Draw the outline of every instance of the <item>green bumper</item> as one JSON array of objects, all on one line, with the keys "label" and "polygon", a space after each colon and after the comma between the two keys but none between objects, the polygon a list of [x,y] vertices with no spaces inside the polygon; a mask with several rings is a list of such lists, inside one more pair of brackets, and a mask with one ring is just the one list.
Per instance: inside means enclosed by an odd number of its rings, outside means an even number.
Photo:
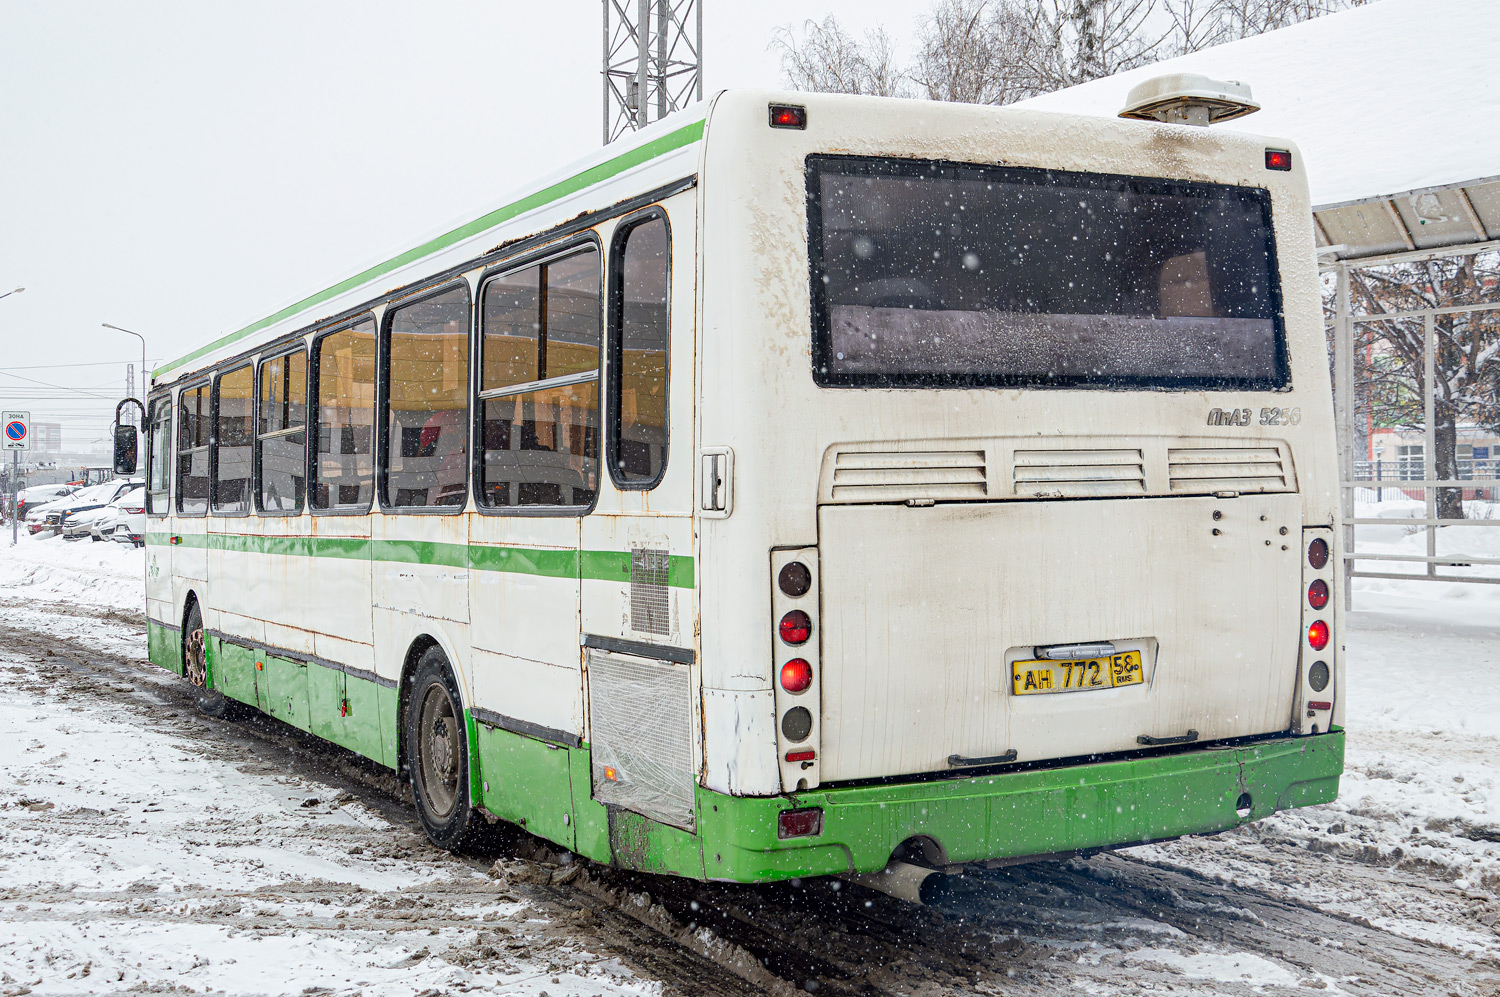
[{"label": "green bumper", "polygon": [[[748,882],[880,870],[901,842],[920,834],[935,841],[949,864],[1117,846],[1225,830],[1284,810],[1334,801],[1343,767],[1344,734],[1337,731],[1322,735],[1264,741],[1236,748],[1206,749],[1152,757],[962,779],[817,790],[785,798],[732,797],[699,790],[699,826],[704,874],[709,878]],[[778,840],[778,812],[797,807],[822,807],[825,822],[819,836]],[[1248,814],[1238,813],[1244,794],[1250,797]]]}]

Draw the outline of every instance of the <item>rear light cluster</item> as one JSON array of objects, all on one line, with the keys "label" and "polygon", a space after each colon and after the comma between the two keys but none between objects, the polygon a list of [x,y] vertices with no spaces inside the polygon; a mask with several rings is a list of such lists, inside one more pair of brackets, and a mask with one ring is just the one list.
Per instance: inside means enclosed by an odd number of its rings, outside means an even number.
[{"label": "rear light cluster", "polygon": [[1301,733],[1327,732],[1332,722],[1334,665],[1333,629],[1331,624],[1333,591],[1332,584],[1335,568],[1331,544],[1332,530],[1305,530],[1305,554],[1303,566],[1303,644],[1301,651],[1302,688],[1298,690],[1299,707],[1296,718],[1297,730]]},{"label": "rear light cluster", "polygon": [[820,705],[817,619],[818,605],[818,559],[815,547],[801,550],[772,552],[773,663],[775,682],[776,725],[783,789],[790,792],[811,788],[818,782],[819,722]]}]

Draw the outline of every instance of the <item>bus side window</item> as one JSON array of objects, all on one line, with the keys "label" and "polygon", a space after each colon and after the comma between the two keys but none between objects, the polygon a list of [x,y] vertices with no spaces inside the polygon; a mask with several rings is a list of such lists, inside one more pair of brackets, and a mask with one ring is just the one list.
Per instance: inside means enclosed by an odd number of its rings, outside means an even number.
[{"label": "bus side window", "polygon": [[598,250],[591,244],[562,256],[487,280],[482,290],[479,454],[476,485],[477,501],[483,508],[552,507],[571,515],[593,507],[598,486],[601,271]]},{"label": "bus side window", "polygon": [[160,517],[169,514],[170,442],[170,419],[171,407],[169,399],[160,398],[153,401],[148,419],[147,454],[148,466],[147,513]]},{"label": "bus side window", "polygon": [[180,403],[177,466],[177,510],[180,515],[201,516],[207,512],[209,489],[209,470],[210,388],[207,382],[182,391]]},{"label": "bus side window", "polygon": [[254,395],[252,367],[248,364],[219,375],[214,384],[213,432],[211,437],[213,478],[210,501],[211,512],[224,515],[244,515],[250,512],[251,447],[253,439],[253,418],[252,407]]},{"label": "bus side window", "polygon": [[610,469],[613,480],[622,488],[650,489],[660,481],[666,463],[668,439],[669,299],[670,252],[668,223],[660,209],[650,209],[642,218],[627,220],[615,234],[611,268],[610,364]]},{"label": "bus side window", "polygon": [[265,514],[299,514],[302,510],[305,490],[306,446],[307,352],[300,350],[264,361],[259,368],[258,413],[255,460],[258,509]]},{"label": "bus side window", "polygon": [[386,318],[382,407],[386,411],[382,460],[382,506],[397,508],[461,508],[467,502],[468,361],[471,314],[467,284],[458,284],[433,295],[392,310]]},{"label": "bus side window", "polygon": [[369,509],[374,489],[373,442],[376,350],[374,321],[367,319],[347,328],[321,337],[313,344],[313,408],[316,415],[315,451],[311,465],[311,507],[316,510],[361,513]]}]

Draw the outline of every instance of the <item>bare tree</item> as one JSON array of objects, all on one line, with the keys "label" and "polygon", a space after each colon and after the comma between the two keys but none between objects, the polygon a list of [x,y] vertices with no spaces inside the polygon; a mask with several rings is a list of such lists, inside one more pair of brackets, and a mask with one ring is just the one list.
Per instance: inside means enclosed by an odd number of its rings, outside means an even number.
[{"label": "bare tree", "polygon": [[1372,0],[1214,0],[1213,7],[1224,40],[1234,40],[1285,27],[1353,7],[1362,6]]},{"label": "bare tree", "polygon": [[[1433,396],[1433,467],[1439,479],[1458,479],[1457,431],[1461,424],[1500,425],[1500,312],[1448,312],[1433,316],[1434,367]],[[1361,314],[1396,314],[1486,301],[1500,283],[1500,256],[1490,253],[1351,270],[1351,298]],[[1366,399],[1373,425],[1415,429],[1423,427],[1425,387],[1424,320],[1418,316],[1355,323],[1357,354],[1368,358],[1354,386],[1356,397]],[[1439,518],[1464,518],[1460,488],[1436,489]]]},{"label": "bare tree", "polygon": [[1028,20],[1024,11],[1014,0],[939,0],[923,23],[919,38],[920,48],[910,77],[931,100],[1003,105],[1033,94],[1027,83],[1028,77],[1019,53],[1026,40]]},{"label": "bare tree", "polygon": [[857,40],[831,15],[820,22],[806,21],[799,35],[788,26],[778,29],[771,45],[780,50],[784,77],[790,87],[814,91],[899,96],[920,94],[934,100],[1002,104],[1122,72],[1167,56],[1192,52],[1364,4],[1373,0],[936,0],[921,26],[915,63],[908,72],[897,65],[889,36],[882,27]]},{"label": "bare tree", "polygon": [[1154,61],[1166,35],[1156,35],[1147,28],[1157,0],[1030,0],[1026,41],[1020,53],[1030,75],[1029,84],[1037,92],[1047,92],[1108,76]]},{"label": "bare tree", "polygon": [[846,31],[832,14],[819,23],[809,19],[804,23],[800,38],[788,25],[777,28],[770,47],[780,50],[783,75],[789,87],[804,91],[890,96],[907,96],[905,75],[898,67],[889,37],[882,27],[868,33],[861,42]]},{"label": "bare tree", "polygon": [[1170,42],[1166,46],[1173,55],[1190,53],[1214,46],[1231,39],[1221,10],[1222,0],[1161,0],[1161,7],[1172,23],[1172,34]]}]

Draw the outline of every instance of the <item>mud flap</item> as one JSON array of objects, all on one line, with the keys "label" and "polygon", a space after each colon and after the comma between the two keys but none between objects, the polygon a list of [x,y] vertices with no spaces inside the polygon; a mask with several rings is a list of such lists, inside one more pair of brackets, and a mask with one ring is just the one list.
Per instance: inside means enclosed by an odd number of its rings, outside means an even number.
[{"label": "mud flap", "polygon": [[698,879],[705,879],[701,842],[697,835],[659,822],[614,805],[607,805],[608,830],[612,865],[617,868],[654,873],[664,873]]}]

